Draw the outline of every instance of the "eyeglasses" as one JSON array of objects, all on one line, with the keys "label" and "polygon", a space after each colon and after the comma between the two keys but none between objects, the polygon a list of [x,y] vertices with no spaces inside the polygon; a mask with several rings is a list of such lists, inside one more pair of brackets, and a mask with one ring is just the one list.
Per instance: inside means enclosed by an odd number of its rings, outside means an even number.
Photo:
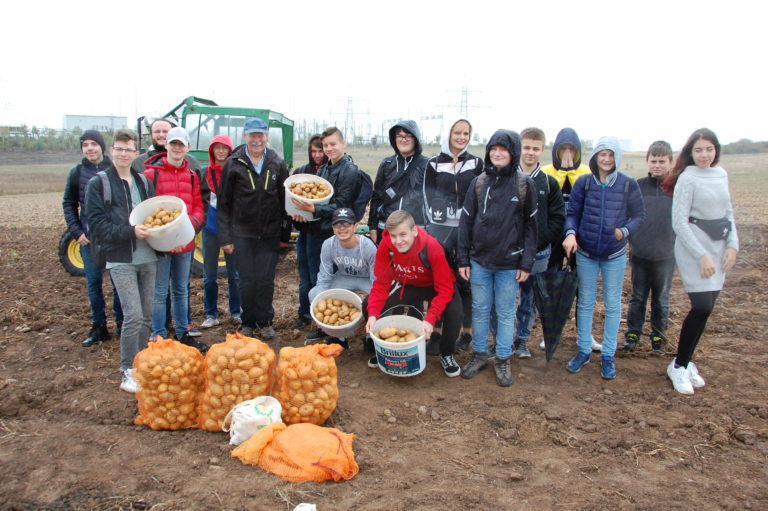
[{"label": "eyeglasses", "polygon": [[399,134],[395,136],[398,140],[407,142],[408,141],[414,140],[414,136],[406,134]]},{"label": "eyeglasses", "polygon": [[124,153],[128,154],[129,153],[135,153],[136,149],[129,148],[115,147],[113,146],[112,148],[114,152],[118,153],[119,154]]}]

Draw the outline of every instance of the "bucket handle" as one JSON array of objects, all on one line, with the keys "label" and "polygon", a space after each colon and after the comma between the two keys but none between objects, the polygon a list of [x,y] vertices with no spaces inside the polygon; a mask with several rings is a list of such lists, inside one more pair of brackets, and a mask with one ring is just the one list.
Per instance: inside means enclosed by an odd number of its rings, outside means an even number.
[{"label": "bucket handle", "polygon": [[382,318],[388,315],[392,311],[398,308],[403,308],[403,314],[410,316],[409,312],[411,311],[415,312],[419,314],[421,320],[424,321],[425,315],[416,307],[412,305],[404,304],[399,304],[391,307],[386,310],[379,315],[379,318]]}]

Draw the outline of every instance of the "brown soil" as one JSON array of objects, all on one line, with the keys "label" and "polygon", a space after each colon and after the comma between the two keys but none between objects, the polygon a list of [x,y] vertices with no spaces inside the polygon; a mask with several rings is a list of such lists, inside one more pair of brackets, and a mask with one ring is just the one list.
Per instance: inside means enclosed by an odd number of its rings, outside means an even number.
[{"label": "brown soil", "polygon": [[[568,324],[563,344],[550,364],[536,347],[533,359],[513,362],[516,383],[506,390],[496,386],[490,369],[469,380],[446,378],[433,357],[421,376],[398,379],[368,368],[359,340],[338,358],[340,390],[339,406],[327,424],[357,435],[354,447],[361,472],[349,482],[292,484],[229,456],[228,436],[200,431],[158,432],[134,424],[136,398],[119,390],[118,345],[114,340],[86,350],[78,345],[88,332],[89,316],[84,280],[64,273],[55,253],[62,227],[59,193],[0,199],[0,287],[0,509],[94,510],[99,509],[291,509],[300,502],[316,503],[319,509],[409,510],[414,509],[768,509],[768,357],[761,341],[768,317],[766,286],[768,229],[759,191],[745,189],[735,192],[742,250],[695,357],[708,385],[689,398],[674,393],[664,371],[671,357],[653,357],[645,344],[636,354],[619,356],[617,380],[602,381],[596,360],[575,376],[563,368],[574,352],[574,324]],[[303,344],[303,335],[286,330],[295,313],[297,281],[293,253],[280,262],[279,288],[275,305],[280,338],[272,347]],[[675,339],[689,304],[677,280],[672,295],[671,337]],[[194,320],[202,321],[202,282],[196,278],[192,285]],[[205,343],[220,342],[231,323],[204,333]],[[397,422],[389,422],[384,409],[390,410]],[[538,326],[532,338],[541,338]]]}]

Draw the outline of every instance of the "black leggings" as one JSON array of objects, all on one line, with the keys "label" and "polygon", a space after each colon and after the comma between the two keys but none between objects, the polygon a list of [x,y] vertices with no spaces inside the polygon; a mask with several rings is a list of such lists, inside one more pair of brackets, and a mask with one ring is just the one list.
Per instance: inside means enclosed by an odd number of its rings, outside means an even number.
[{"label": "black leggings", "polygon": [[712,291],[692,293],[688,293],[691,303],[691,308],[684,321],[681,330],[678,346],[678,350],[675,362],[678,366],[686,367],[690,361],[703,332],[709,317],[713,309],[720,291]]}]

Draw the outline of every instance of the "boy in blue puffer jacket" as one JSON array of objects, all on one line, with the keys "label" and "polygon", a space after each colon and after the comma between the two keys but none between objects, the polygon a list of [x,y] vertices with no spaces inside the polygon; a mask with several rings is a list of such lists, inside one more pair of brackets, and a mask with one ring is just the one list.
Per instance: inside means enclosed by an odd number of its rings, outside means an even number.
[{"label": "boy in blue puffer jacket", "polygon": [[604,379],[613,379],[616,375],[614,357],[621,313],[621,296],[626,263],[627,238],[638,229],[644,220],[645,214],[642,196],[636,180],[617,170],[621,163],[621,151],[618,139],[611,137],[603,137],[597,142],[589,161],[591,174],[582,176],[575,182],[568,206],[563,246],[568,256],[576,252],[579,300],[577,306],[578,353],[568,362],[567,369],[575,374],[589,361],[591,353],[592,316],[597,295],[597,275],[602,272],[605,313],[604,332],[601,359],[601,374]]}]

